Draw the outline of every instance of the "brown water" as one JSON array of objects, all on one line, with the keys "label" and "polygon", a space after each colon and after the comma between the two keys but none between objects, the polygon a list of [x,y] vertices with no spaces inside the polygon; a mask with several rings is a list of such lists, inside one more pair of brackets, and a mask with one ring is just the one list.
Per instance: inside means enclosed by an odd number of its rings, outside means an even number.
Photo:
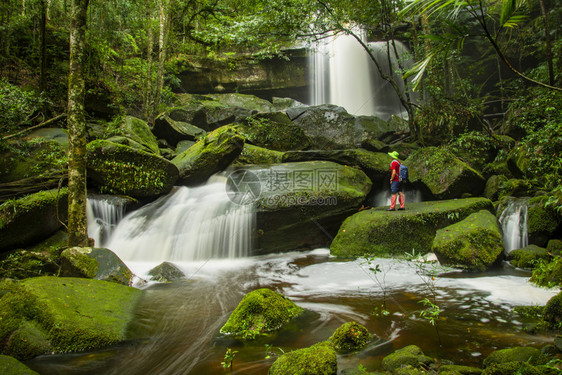
[{"label": "brown water", "polygon": [[[412,344],[420,346],[426,355],[452,361],[457,364],[480,366],[484,358],[493,350],[516,345],[542,346],[552,341],[553,337],[528,335],[522,332],[523,323],[511,310],[518,304],[544,304],[556,291],[536,288],[527,283],[528,276],[506,269],[490,274],[441,273],[433,276],[423,273],[420,267],[412,263],[381,259],[375,261],[382,270],[374,276],[361,261],[342,262],[331,259],[325,250],[246,259],[180,265],[191,278],[186,282],[145,286],[147,292],[138,307],[134,322],[130,328],[132,341],[100,352],[44,356],[28,362],[30,367],[41,374],[113,374],[117,375],[156,374],[226,374],[265,375],[278,354],[326,340],[341,324],[353,320],[365,325],[376,337],[369,347],[358,354],[338,357],[338,369],[355,368],[361,364],[371,371],[379,369],[382,358],[396,349]],[[244,344],[219,336],[219,330],[245,293],[260,287],[269,287],[284,294],[309,311],[276,334]],[[425,308],[419,301],[433,296],[441,311],[435,326],[418,315]],[[225,369],[221,366],[227,347],[236,351],[232,369]],[[150,265],[138,265],[136,274],[141,274],[140,268],[149,269]],[[380,314],[385,305],[388,315]]]}]

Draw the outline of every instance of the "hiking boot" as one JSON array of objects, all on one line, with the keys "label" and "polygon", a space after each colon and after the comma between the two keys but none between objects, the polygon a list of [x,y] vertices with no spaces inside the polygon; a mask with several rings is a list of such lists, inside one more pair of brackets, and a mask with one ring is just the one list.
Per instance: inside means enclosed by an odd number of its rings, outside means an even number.
[{"label": "hiking boot", "polygon": [[390,208],[385,211],[395,211],[395,209],[391,208]]},{"label": "hiking boot", "polygon": [[404,210],[406,209],[404,208],[398,208],[399,211]]}]

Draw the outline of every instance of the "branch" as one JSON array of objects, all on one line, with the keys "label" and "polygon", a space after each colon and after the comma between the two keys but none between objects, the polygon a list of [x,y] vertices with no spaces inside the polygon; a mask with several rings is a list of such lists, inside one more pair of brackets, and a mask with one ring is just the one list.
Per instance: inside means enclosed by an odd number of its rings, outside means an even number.
[{"label": "branch", "polygon": [[33,130],[37,128],[45,126],[54,122],[66,116],[66,114],[61,114],[57,116],[41,123],[37,125],[25,129],[19,132],[6,136],[3,137],[2,140],[7,140],[23,134],[28,131]]}]

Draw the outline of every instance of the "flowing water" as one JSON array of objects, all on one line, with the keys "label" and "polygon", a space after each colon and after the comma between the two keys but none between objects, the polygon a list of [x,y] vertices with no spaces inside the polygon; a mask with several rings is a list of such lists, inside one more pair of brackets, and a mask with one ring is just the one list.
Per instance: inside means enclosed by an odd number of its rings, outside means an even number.
[{"label": "flowing water", "polygon": [[[322,41],[313,46],[309,64],[312,81],[310,95],[310,101],[311,105],[332,104],[342,106],[350,113],[354,115],[373,115],[387,120],[393,115],[407,117],[396,92],[390,83],[383,79],[367,52],[352,35],[339,35]],[[366,42],[366,33],[356,29],[355,32],[369,48],[371,53],[379,64],[384,74],[391,76],[397,84],[401,92],[405,92],[404,83],[399,72],[401,67],[407,68],[412,66],[407,47],[399,41],[383,42]],[[411,100],[416,101],[412,96]]]},{"label": "flowing water", "polygon": [[[117,375],[154,374],[266,374],[277,355],[325,340],[342,324],[353,320],[365,325],[376,337],[367,348],[356,355],[338,356],[338,369],[355,368],[360,364],[372,371],[379,369],[383,357],[396,349],[412,344],[419,345],[427,355],[466,365],[481,366],[483,359],[493,350],[517,345],[544,346],[552,337],[525,334],[521,329],[525,323],[512,311],[515,305],[543,305],[558,291],[534,287],[528,281],[529,274],[507,268],[479,274],[472,274],[441,268],[435,263],[381,259],[345,261],[331,257],[328,249],[258,256],[244,255],[253,221],[251,211],[227,201],[224,182],[215,182],[200,188],[177,188],[168,195],[128,215],[121,220],[108,242],[109,247],[122,258],[137,276],[135,286],[146,290],[129,330],[131,340],[118,346],[90,353],[42,356],[25,363],[41,374],[113,374]],[[219,335],[220,329],[246,292],[263,287],[275,289],[307,310],[305,314],[273,335],[244,344]],[[148,271],[164,260],[172,261],[186,274],[185,280],[167,284],[146,282]],[[438,306],[441,310],[435,326],[419,315],[425,306],[419,302],[427,298]],[[236,351],[231,371],[220,366],[228,347]]]},{"label": "flowing water", "polygon": [[509,253],[513,250],[522,248],[528,246],[527,215],[527,203],[525,199],[514,199],[509,201],[507,205],[503,210],[500,216],[499,221],[502,227],[505,251]]}]

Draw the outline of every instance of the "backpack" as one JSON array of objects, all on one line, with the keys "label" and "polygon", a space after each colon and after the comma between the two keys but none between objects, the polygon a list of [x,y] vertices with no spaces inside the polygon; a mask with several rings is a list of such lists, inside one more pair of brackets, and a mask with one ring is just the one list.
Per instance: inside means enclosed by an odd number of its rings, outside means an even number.
[{"label": "backpack", "polygon": [[408,171],[408,167],[401,163],[400,161],[396,160],[399,164],[399,174],[398,172],[399,177],[399,181],[407,181],[409,176]]},{"label": "backpack", "polygon": [[402,164],[400,164],[399,171],[399,180],[402,181],[407,181],[409,176],[408,175],[408,167]]}]

